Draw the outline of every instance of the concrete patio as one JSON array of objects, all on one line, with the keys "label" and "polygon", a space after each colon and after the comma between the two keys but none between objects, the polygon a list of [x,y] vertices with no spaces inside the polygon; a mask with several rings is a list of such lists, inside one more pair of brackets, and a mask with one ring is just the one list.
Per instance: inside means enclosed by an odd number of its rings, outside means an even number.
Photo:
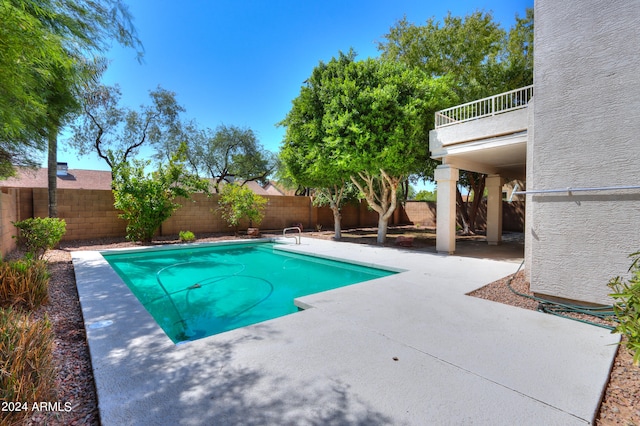
[{"label": "concrete patio", "polygon": [[73,259],[94,371],[102,425],[180,424],[185,425],[257,425],[368,424],[419,425],[432,424],[553,425],[590,424],[595,418],[619,338],[602,328],[464,295],[468,292],[516,271],[519,262],[444,255],[303,238],[301,245],[286,244],[285,249],[407,270],[395,275],[298,299],[305,311],[185,344],[174,345],[98,252],[73,252]]}]

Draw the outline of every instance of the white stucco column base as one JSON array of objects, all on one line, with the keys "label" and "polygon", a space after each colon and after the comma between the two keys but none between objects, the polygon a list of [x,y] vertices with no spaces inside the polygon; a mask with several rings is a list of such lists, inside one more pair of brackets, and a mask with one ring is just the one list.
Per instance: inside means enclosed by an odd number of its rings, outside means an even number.
[{"label": "white stucco column base", "polygon": [[489,245],[497,245],[501,243],[502,231],[502,218],[503,214],[502,201],[502,188],[504,184],[504,179],[498,175],[489,175],[486,179],[486,186],[488,194],[487,203],[487,226],[486,237]]},{"label": "white stucco column base", "polygon": [[437,202],[436,221],[437,225],[436,234],[436,251],[453,254],[455,250],[456,210],[456,188],[459,177],[459,169],[446,165],[441,165],[436,168],[434,175],[437,185]]}]

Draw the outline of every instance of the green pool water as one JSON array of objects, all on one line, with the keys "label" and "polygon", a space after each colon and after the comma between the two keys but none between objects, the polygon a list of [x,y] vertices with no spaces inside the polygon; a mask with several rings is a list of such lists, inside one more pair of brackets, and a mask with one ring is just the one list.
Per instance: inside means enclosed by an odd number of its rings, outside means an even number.
[{"label": "green pool water", "polygon": [[166,333],[176,343],[188,340],[194,340],[299,311],[293,302],[295,298],[390,275],[396,272],[292,253],[276,249],[274,243],[248,243],[244,244],[221,244],[188,247],[166,250],[141,250],[102,254]]}]

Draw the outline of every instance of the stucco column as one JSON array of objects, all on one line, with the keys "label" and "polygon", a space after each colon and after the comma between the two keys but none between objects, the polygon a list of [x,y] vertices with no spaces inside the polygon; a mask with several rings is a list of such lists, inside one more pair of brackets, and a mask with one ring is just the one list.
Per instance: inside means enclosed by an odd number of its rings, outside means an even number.
[{"label": "stucco column", "polygon": [[436,168],[434,175],[437,185],[437,202],[436,221],[437,225],[436,232],[436,251],[453,254],[455,250],[456,210],[456,188],[459,177],[459,169],[446,165],[441,165]]},{"label": "stucco column", "polygon": [[504,184],[504,179],[498,175],[489,175],[486,179],[486,187],[488,192],[487,205],[487,226],[486,237],[489,245],[497,245],[501,243],[502,229],[503,204],[502,203],[502,188]]}]

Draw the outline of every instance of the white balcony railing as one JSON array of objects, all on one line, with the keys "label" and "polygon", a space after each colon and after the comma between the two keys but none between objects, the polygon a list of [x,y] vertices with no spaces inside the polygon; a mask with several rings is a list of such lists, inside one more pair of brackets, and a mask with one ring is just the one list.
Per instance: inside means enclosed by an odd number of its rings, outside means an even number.
[{"label": "white balcony railing", "polygon": [[525,108],[530,100],[533,96],[533,85],[525,87],[453,107],[436,112],[435,117],[435,127],[438,128],[494,115],[523,108]]}]

